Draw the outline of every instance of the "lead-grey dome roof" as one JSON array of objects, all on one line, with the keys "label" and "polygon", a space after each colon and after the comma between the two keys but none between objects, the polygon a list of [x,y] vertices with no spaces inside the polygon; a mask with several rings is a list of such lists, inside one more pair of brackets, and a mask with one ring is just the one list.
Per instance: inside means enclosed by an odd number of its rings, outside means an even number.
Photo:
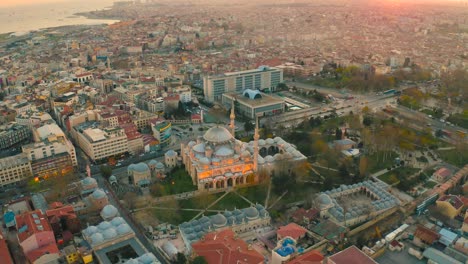
[{"label": "lead-grey dome roof", "polygon": [[205,133],[203,137],[206,141],[215,143],[219,143],[228,141],[234,138],[233,137],[232,135],[226,128],[218,126],[216,126],[211,128]]}]

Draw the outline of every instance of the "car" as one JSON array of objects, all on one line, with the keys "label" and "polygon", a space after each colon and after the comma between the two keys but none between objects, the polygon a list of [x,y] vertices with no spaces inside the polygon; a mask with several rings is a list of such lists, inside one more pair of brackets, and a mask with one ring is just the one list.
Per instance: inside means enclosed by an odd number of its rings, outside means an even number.
[{"label": "car", "polygon": [[426,126],[430,127],[432,125],[429,123],[427,123]]},{"label": "car", "polygon": [[122,164],[120,162],[115,165],[118,167],[122,165]]}]

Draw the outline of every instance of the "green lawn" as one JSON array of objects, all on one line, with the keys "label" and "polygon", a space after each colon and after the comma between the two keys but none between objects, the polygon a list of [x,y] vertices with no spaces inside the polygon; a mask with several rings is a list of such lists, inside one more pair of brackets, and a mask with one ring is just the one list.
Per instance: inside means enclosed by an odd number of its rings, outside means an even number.
[{"label": "green lawn", "polygon": [[380,176],[378,178],[385,182],[389,184],[393,184],[398,182],[402,180],[405,176],[405,178],[411,176],[415,173],[419,171],[419,169],[408,167],[399,167]]},{"label": "green lawn", "polygon": [[437,152],[441,159],[448,163],[456,166],[460,168],[468,164],[468,151],[458,151],[455,149],[451,150],[438,150]]},{"label": "green lawn", "polygon": [[390,167],[395,164],[395,158],[399,157],[398,156],[397,153],[393,152],[388,153],[384,161],[384,152],[377,152],[370,155],[365,155],[368,159],[368,172],[370,173],[374,173],[386,168]]},{"label": "green lawn", "polygon": [[265,204],[264,203],[267,195],[268,189],[268,184],[264,183],[266,184],[261,184],[253,186],[241,188],[237,189],[237,192],[249,200],[253,203]]},{"label": "green lawn", "polygon": [[179,168],[172,173],[168,173],[166,181],[161,184],[164,188],[166,195],[172,194],[176,194],[186,192],[197,190],[197,186],[193,185],[192,180],[188,173],[186,172],[184,168]]},{"label": "green lawn", "polygon": [[430,189],[437,185],[439,183],[432,181],[428,181],[423,185],[427,188]]},{"label": "green lawn", "polygon": [[466,113],[460,113],[454,114],[447,118],[447,121],[457,125],[466,129],[468,129],[468,112],[464,112]]},{"label": "green lawn", "polygon": [[230,192],[219,201],[213,206],[208,209],[217,210],[231,210],[249,207],[249,203],[240,197],[235,193],[234,192]]}]

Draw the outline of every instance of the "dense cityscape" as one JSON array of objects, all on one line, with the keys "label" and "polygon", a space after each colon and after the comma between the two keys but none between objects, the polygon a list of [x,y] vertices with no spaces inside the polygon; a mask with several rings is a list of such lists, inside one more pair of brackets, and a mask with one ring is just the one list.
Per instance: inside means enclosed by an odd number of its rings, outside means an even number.
[{"label": "dense cityscape", "polygon": [[[0,262],[6,264],[82,263],[123,264],[141,263],[212,264],[300,263],[327,264],[403,263],[468,264],[468,3],[464,1],[349,0],[314,1],[198,1],[116,0],[110,7],[87,12],[74,12],[70,19],[84,17],[109,24],[66,25],[60,15],[58,26],[25,32],[0,32],[0,203],[1,207]],[[50,8],[51,22],[58,9]],[[10,12],[0,7],[0,15]]]}]

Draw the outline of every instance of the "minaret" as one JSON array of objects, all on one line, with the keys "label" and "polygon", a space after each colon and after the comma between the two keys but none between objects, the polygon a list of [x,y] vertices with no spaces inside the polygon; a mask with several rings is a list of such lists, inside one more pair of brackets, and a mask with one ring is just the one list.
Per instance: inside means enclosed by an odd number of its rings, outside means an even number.
[{"label": "minaret", "polygon": [[235,116],[234,101],[235,99],[233,98],[232,102],[230,118],[230,124],[229,128],[230,126],[232,136],[235,137]]},{"label": "minaret", "polygon": [[253,156],[254,164],[254,171],[257,172],[258,170],[258,161],[259,149],[258,142],[260,137],[259,132],[259,127],[258,123],[259,121],[257,116],[256,118],[256,124],[254,134],[254,154],[253,152],[254,158]]}]

